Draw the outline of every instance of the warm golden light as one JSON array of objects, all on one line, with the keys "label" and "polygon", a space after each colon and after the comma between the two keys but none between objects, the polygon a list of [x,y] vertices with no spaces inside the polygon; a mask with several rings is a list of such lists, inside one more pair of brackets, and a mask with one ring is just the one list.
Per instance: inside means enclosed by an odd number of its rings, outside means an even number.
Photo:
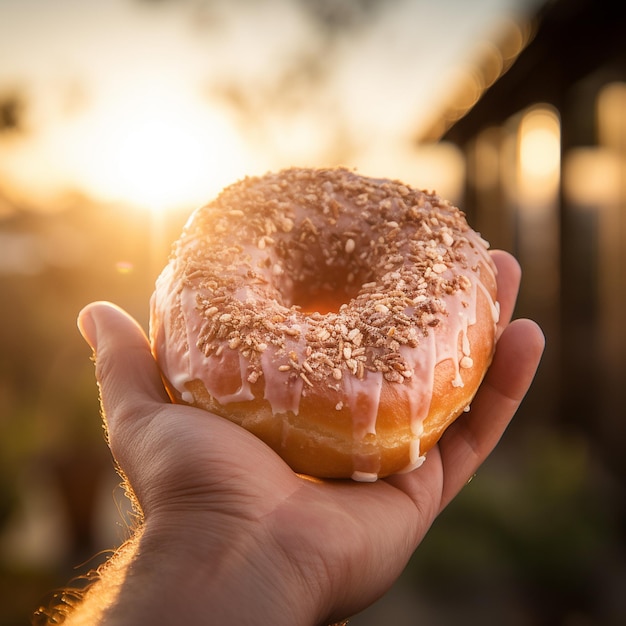
[{"label": "warm golden light", "polygon": [[516,240],[517,246],[516,255],[525,273],[525,283],[521,293],[521,298],[535,303],[547,313],[556,310],[560,292],[560,240],[559,197],[561,158],[561,138],[560,119],[556,110],[547,105],[538,105],[528,109],[511,119],[507,129],[510,133],[503,146],[506,151],[508,167],[505,176],[505,186],[508,197],[515,212]]},{"label": "warm golden light", "polygon": [[[359,172],[363,174],[378,177],[397,178],[414,187],[436,192],[453,203],[461,203],[466,174],[463,154],[457,146],[449,142],[441,142],[415,145],[407,143],[388,147],[387,151],[382,150],[378,153],[363,153],[357,163]],[[393,158],[385,160],[385,154],[393,152]]]},{"label": "warm golden light", "polygon": [[104,143],[103,150],[113,156],[100,171],[89,173],[94,187],[103,195],[112,194],[124,197],[128,201],[158,209],[188,196],[191,188],[197,187],[203,171],[201,166],[206,148],[188,128],[181,128],[177,120],[168,120],[168,116],[159,111],[136,121],[127,120],[127,129],[118,128],[119,137],[108,146]]},{"label": "warm golden light", "polygon": [[598,138],[601,145],[614,150],[619,153],[626,154],[626,82],[615,82],[607,84],[600,92],[597,103],[597,118]]},{"label": "warm golden light", "polygon": [[558,114],[551,107],[539,106],[531,109],[524,114],[519,125],[518,134],[518,147],[517,192],[522,196],[522,201],[530,207],[534,205],[541,206],[552,200],[558,191],[560,176],[561,150],[560,143],[560,120]]},{"label": "warm golden light", "polygon": [[567,199],[578,207],[594,208],[612,206],[619,202],[622,177],[622,167],[621,162],[617,155],[609,149],[597,147],[589,147],[587,148],[578,148],[570,150],[564,163],[563,177],[564,189]]},{"label": "warm golden light", "polygon": [[[441,108],[450,108],[444,126],[463,115],[514,59],[528,39],[524,29],[505,7],[487,6],[450,16],[444,6],[405,2],[400,10],[373,12],[355,6],[345,14],[363,17],[363,29],[345,23],[346,33],[332,32],[301,3],[286,2],[252,3],[217,3],[221,8],[209,19],[210,11],[190,12],[185,3],[141,3],[118,0],[106,3],[79,3],[62,9],[47,1],[34,13],[18,3],[4,3],[0,25],[0,81],[0,86],[20,71],[24,75],[15,85],[28,85],[22,96],[28,118],[19,127],[19,138],[0,141],[0,175],[13,196],[43,211],[63,208],[62,195],[76,191],[88,199],[134,205],[157,213],[204,202],[226,185],[246,175],[293,165],[323,166],[338,164],[359,167],[365,160],[374,176],[387,169],[400,178],[405,161],[407,137],[441,138],[427,131],[431,118],[440,117]],[[433,182],[413,167],[406,167],[444,194],[456,196],[464,172],[452,154],[453,176],[443,176],[437,163]],[[415,38],[415,28],[427,19],[430,25]]]},{"label": "warm golden light", "polygon": [[[129,99],[121,99],[94,113],[86,120],[83,136],[74,138],[72,157],[74,167],[93,193],[102,199],[122,201],[155,211],[186,205],[194,205],[207,199],[226,184],[242,175],[242,165],[246,160],[245,146],[225,119],[211,110],[209,105],[168,89],[156,90],[145,90]],[[81,157],[89,145],[96,147]]]},{"label": "warm golden light", "polygon": [[[19,192],[23,190],[44,206],[52,203],[54,196],[66,189],[75,189],[100,201],[123,203],[154,212],[198,205],[214,196],[221,188],[246,174],[252,159],[250,149],[231,125],[227,116],[189,89],[185,89],[171,80],[167,83],[144,84],[122,88],[114,94],[103,94],[78,114],[60,120],[33,137],[27,137],[11,145],[5,164],[5,173]],[[37,180],[37,187],[33,189],[32,180]]]}]

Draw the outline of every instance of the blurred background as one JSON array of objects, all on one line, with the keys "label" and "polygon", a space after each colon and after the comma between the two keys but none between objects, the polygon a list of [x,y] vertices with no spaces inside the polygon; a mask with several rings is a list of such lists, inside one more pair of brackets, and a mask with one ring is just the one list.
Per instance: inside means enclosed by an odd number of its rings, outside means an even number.
[{"label": "blurred background", "polygon": [[486,240],[517,255],[525,273],[516,315],[537,319],[547,335],[547,350],[534,387],[496,452],[439,520],[387,597],[351,621],[354,625],[395,624],[617,625],[626,623],[626,16],[623,3],[583,0],[189,0],[0,0],[0,626],[21,626],[57,590],[99,564],[128,535],[129,513],[103,438],[90,353],[76,331],[76,314],[91,299],[113,299],[147,327],[148,302],[157,274],[190,211],[239,177],[291,165],[326,166],[341,164],[375,176],[390,176],[440,193],[461,206]]}]

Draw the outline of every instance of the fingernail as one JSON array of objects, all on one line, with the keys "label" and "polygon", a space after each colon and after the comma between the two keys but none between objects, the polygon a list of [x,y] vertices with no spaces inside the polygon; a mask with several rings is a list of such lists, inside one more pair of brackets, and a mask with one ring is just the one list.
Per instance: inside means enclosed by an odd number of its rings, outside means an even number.
[{"label": "fingernail", "polygon": [[83,308],[78,315],[77,325],[81,334],[85,340],[94,351],[97,349],[97,328],[90,311],[88,307]]}]

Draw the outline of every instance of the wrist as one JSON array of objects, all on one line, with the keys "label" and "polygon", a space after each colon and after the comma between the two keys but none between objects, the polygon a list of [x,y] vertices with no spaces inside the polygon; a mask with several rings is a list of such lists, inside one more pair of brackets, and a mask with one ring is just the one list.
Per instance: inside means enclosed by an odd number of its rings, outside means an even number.
[{"label": "wrist", "polygon": [[216,623],[308,625],[319,622],[319,604],[301,575],[258,523],[214,519],[210,529],[206,525],[206,515],[199,515],[197,521],[187,514],[183,524],[168,519],[148,521],[137,538],[136,549],[129,561],[117,599],[103,623],[119,625],[142,623],[164,624],[191,623]]}]

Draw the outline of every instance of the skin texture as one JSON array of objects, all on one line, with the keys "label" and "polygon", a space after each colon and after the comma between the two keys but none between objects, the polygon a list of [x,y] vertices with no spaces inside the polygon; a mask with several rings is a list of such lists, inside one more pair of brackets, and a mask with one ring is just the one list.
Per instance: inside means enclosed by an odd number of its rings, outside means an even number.
[{"label": "skin texture", "polygon": [[68,624],[139,624],[218,623],[294,625],[326,624],[359,612],[380,597],[394,582],[439,513],[465,485],[498,442],[529,387],[542,354],[545,339],[537,325],[526,319],[510,323],[520,278],[519,265],[509,254],[495,251],[501,316],[496,355],[470,411],[459,418],[430,452],[422,468],[369,484],[313,480],[298,476],[267,446],[237,425],[199,409],[170,404],[144,333],[133,319],[109,303],[93,303],[80,312],[79,328],[95,354],[96,372],[110,448],[143,520],[132,539],[112,560],[69,617]]}]

